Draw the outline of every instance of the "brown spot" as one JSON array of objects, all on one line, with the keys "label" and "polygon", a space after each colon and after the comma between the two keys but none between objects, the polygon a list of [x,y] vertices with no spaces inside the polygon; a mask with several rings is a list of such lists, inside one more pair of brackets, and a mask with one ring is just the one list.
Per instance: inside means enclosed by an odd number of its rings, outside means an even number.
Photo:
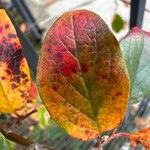
[{"label": "brown spot", "polygon": [[103,79],[107,79],[107,75],[101,75],[102,80]]},{"label": "brown spot", "polygon": [[88,65],[86,64],[81,64],[81,70],[83,73],[87,73],[88,71]]},{"label": "brown spot", "polygon": [[54,86],[51,88],[55,91],[59,90],[58,89],[58,87]]},{"label": "brown spot", "polygon": [[5,77],[1,77],[2,81],[3,80],[7,79]]},{"label": "brown spot", "polygon": [[8,34],[8,38],[17,38],[17,35],[15,34]]},{"label": "brown spot", "polygon": [[27,96],[27,95],[23,90],[21,93],[21,97],[24,98],[28,97]]},{"label": "brown spot", "polygon": [[116,95],[117,96],[121,96],[123,94],[121,92],[117,92]]},{"label": "brown spot", "polygon": [[85,130],[85,132],[88,136],[90,133],[90,131],[89,130]]},{"label": "brown spot", "polygon": [[29,80],[30,79],[25,79],[25,82],[28,82]]},{"label": "brown spot", "polygon": [[7,29],[11,26],[8,24],[7,24],[5,25],[5,29]]},{"label": "brown spot", "polygon": [[12,89],[13,90],[17,88],[18,86],[16,84],[12,83],[11,85]]},{"label": "brown spot", "polygon": [[26,78],[28,76],[24,73],[22,73],[21,76],[22,78]]},{"label": "brown spot", "polygon": [[18,83],[20,82],[20,80],[19,76],[14,76],[13,78],[13,82],[14,81]]},{"label": "brown spot", "polygon": [[11,73],[12,72],[8,69],[7,68],[6,73],[10,75]]}]

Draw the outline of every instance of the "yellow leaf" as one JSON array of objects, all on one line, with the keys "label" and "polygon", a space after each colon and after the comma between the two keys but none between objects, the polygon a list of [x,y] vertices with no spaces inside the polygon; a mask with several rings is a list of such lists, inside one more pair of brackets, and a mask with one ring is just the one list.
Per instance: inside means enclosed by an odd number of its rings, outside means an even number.
[{"label": "yellow leaf", "polygon": [[58,19],[49,30],[44,41],[38,67],[38,75],[37,79],[39,91],[44,104],[52,117],[56,121],[60,127],[64,128],[69,134],[79,139],[88,140],[96,137],[99,133],[113,128],[120,124],[124,115],[126,109],[129,93],[129,81],[125,66],[122,57],[121,51],[118,42],[105,23],[99,16],[92,12],[85,10],[77,10],[65,14]]},{"label": "yellow leaf", "polygon": [[32,104],[35,99],[35,94],[34,96],[33,92],[36,92],[35,87],[32,83],[31,79],[30,78],[29,69],[26,61],[23,55],[22,54],[22,48],[14,27],[6,13],[4,9],[0,9],[0,112],[3,113],[12,113],[18,115],[22,115],[26,114],[29,108]]}]

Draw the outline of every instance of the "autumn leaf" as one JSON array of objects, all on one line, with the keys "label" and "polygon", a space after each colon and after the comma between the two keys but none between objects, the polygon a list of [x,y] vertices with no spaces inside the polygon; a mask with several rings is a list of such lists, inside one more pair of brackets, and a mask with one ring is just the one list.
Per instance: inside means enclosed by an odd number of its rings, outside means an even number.
[{"label": "autumn leaf", "polygon": [[44,104],[52,117],[58,124],[61,127],[72,136],[84,140],[88,140],[94,138],[99,135],[99,133],[113,128],[120,124],[125,112],[128,99],[129,87],[129,81],[118,42],[105,23],[99,16],[92,12],[85,10],[77,10],[65,14],[56,21],[49,30],[46,36],[43,44],[40,58],[38,66],[37,81],[39,91]]},{"label": "autumn leaf", "polygon": [[28,110],[34,101],[36,96],[36,91],[35,86],[32,82],[30,78],[29,69],[26,61],[22,54],[22,48],[14,27],[6,13],[4,9],[0,9],[0,112],[3,113],[11,113],[17,115],[22,115],[26,114]]},{"label": "autumn leaf", "polygon": [[122,48],[123,54],[126,64],[129,73],[130,79],[130,96],[129,103],[136,103],[142,100],[147,97],[150,97],[150,54],[150,48],[149,50],[150,44],[150,33],[142,31],[142,30],[137,27],[135,27],[127,34],[125,38],[123,38],[120,44],[121,48]]},{"label": "autumn leaf", "polygon": [[134,142],[136,143],[139,142],[140,143],[144,146],[146,150],[150,150],[150,128],[148,128],[143,130],[142,130],[135,133],[132,133],[129,137],[129,138],[131,141],[131,143],[135,143]]}]

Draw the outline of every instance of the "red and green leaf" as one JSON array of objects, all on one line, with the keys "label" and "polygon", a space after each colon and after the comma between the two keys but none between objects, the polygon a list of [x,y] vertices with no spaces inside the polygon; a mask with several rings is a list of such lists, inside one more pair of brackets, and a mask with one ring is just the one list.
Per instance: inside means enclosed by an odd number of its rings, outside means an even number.
[{"label": "red and green leaf", "polygon": [[120,124],[125,112],[127,104],[129,92],[129,81],[118,42],[105,23],[99,16],[92,12],[85,10],[77,10],[65,14],[58,19],[49,30],[45,38],[43,45],[39,62],[37,79],[39,91],[44,104],[54,120],[71,135],[79,139],[88,140],[96,137],[99,133],[113,128]]},{"label": "red and green leaf", "polygon": [[26,61],[23,55],[22,54],[22,48],[16,32],[14,27],[6,13],[4,9],[0,9],[0,112],[3,113],[12,113],[18,115],[23,115],[27,113],[29,106],[31,106],[35,99],[36,95],[36,90],[30,78],[29,69]]}]

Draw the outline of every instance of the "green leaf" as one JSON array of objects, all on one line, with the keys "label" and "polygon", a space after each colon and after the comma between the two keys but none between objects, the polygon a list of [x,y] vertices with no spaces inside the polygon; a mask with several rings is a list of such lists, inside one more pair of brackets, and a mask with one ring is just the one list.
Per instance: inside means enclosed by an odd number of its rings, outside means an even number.
[{"label": "green leaf", "polygon": [[45,108],[43,107],[41,107],[38,111],[38,118],[39,124],[41,128],[45,128],[48,124],[49,119],[46,115],[47,112]]},{"label": "green leaf", "polygon": [[13,149],[9,141],[0,133],[0,149],[3,150],[13,150]]},{"label": "green leaf", "polygon": [[122,48],[127,68],[129,73],[130,81],[130,98],[129,103],[135,103],[140,101],[144,99],[145,98],[150,96],[150,33],[145,32],[140,29],[136,27],[134,28],[133,28],[121,42],[120,44]]},{"label": "green leaf", "polygon": [[112,22],[112,28],[117,34],[124,26],[124,21],[119,14],[114,14]]}]

